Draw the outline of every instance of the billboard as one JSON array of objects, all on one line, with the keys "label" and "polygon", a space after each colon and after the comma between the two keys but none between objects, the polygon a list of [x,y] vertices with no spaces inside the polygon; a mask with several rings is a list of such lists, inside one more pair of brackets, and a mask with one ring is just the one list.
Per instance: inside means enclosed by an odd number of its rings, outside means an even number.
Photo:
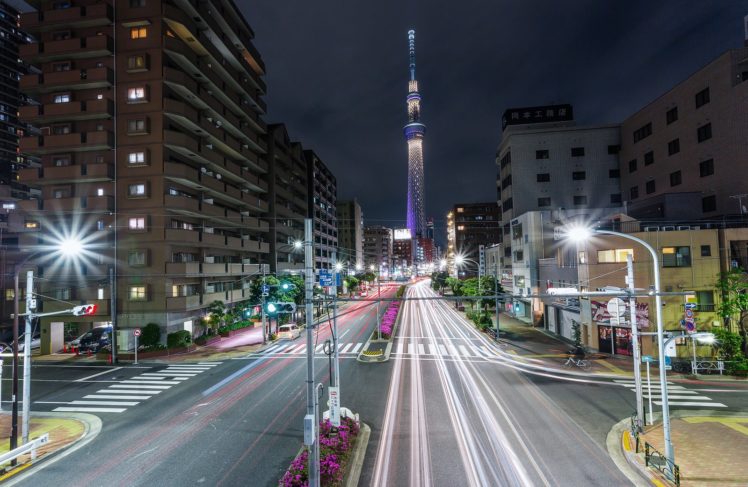
[{"label": "billboard", "polygon": [[516,108],[507,109],[502,116],[502,130],[509,125],[519,125],[550,122],[569,121],[573,120],[573,107],[569,104],[556,105]]},{"label": "billboard", "polygon": [[[607,301],[605,302],[591,300],[592,321],[598,324],[610,324],[611,320],[611,316],[607,309]],[[636,314],[637,326],[640,328],[646,328],[650,326],[648,304],[637,301],[636,304]],[[628,320],[629,316],[629,311],[627,310],[624,316],[625,320]]]},{"label": "billboard", "polygon": [[413,237],[411,237],[411,233],[409,229],[405,228],[406,229],[395,229],[394,232],[394,239],[397,240],[409,240]]}]

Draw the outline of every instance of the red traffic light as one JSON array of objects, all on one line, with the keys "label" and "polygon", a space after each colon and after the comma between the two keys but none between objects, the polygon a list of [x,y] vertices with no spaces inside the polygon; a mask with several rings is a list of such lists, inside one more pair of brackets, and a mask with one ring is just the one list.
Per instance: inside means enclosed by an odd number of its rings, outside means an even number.
[{"label": "red traffic light", "polygon": [[72,314],[76,316],[90,316],[95,314],[98,306],[95,304],[85,304],[87,305],[82,305],[74,307]]}]

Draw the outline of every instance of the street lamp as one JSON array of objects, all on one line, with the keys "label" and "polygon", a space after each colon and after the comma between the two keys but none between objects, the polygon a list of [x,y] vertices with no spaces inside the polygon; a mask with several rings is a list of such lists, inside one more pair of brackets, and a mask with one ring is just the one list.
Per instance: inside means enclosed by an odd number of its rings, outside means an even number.
[{"label": "street lamp", "polygon": [[[665,448],[665,455],[671,466],[675,465],[674,458],[674,451],[671,439],[669,404],[667,392],[667,382],[665,364],[665,345],[662,315],[662,308],[659,260],[656,250],[647,242],[630,234],[601,229],[592,229],[582,226],[571,226],[566,229],[566,237],[574,241],[581,242],[588,240],[595,234],[616,236],[637,242],[645,248],[652,255],[654,272],[654,289],[657,327],[659,375],[662,394],[662,407],[663,429]],[[639,365],[637,362],[634,367],[636,383],[641,384]],[[633,345],[638,348],[638,342]]]}]

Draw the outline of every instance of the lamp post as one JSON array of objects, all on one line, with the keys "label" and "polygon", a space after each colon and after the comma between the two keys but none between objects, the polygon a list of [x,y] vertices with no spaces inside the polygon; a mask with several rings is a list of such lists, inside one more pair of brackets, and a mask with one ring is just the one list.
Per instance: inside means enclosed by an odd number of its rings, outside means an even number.
[{"label": "lamp post", "polygon": [[[378,339],[382,340],[381,339],[381,326],[380,309],[381,291],[380,282],[380,278],[379,273],[375,274],[377,283],[377,307],[376,309],[377,319]],[[376,266],[372,264],[369,271],[374,272],[376,268]]]},{"label": "lamp post", "polygon": [[[675,465],[674,452],[671,437],[669,406],[667,391],[667,381],[665,365],[665,345],[662,315],[662,302],[660,294],[661,290],[659,260],[656,250],[647,242],[632,235],[614,231],[601,229],[592,229],[581,227],[574,227],[567,230],[566,234],[570,238],[577,241],[585,241],[595,234],[616,236],[634,241],[644,247],[652,256],[654,272],[654,289],[656,314],[658,349],[658,357],[660,384],[662,395],[662,407],[663,429],[665,448],[665,456],[671,465]],[[636,372],[640,368],[637,362],[634,368]],[[638,387],[641,387],[641,379],[639,375]],[[633,345],[638,348],[638,342]]]}]

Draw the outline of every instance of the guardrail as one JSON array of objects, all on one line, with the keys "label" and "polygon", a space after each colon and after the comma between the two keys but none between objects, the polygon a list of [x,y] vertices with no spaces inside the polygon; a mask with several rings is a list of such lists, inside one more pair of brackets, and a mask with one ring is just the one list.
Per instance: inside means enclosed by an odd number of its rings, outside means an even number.
[{"label": "guardrail", "polygon": [[695,361],[691,360],[691,369],[694,374],[699,373],[700,369],[702,372],[710,372],[717,371],[721,376],[725,369],[724,361],[701,361],[699,360]]},{"label": "guardrail", "polygon": [[21,455],[31,452],[31,461],[36,461],[37,449],[49,442],[49,434],[45,432],[45,434],[32,440],[24,445],[21,446],[0,456],[0,465],[4,464],[17,459]]},{"label": "guardrail", "polygon": [[651,445],[645,441],[645,465],[648,467],[652,467],[664,474],[666,478],[674,482],[677,487],[680,487],[680,477],[679,466],[673,463]]}]

